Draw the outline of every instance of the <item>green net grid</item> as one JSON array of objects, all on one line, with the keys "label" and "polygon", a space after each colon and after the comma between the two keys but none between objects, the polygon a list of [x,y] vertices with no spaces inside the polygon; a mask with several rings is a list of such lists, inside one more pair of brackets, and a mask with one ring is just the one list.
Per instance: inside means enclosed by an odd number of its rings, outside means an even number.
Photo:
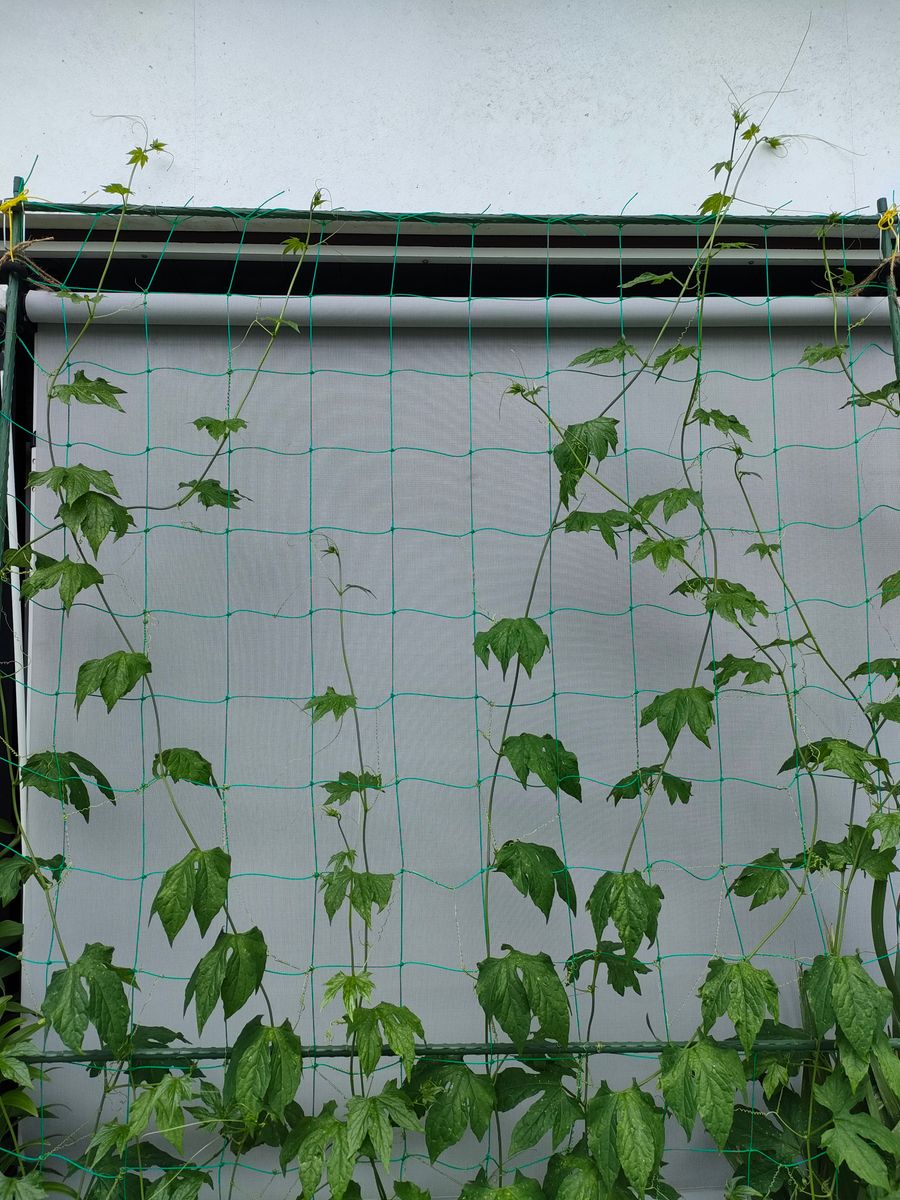
[{"label": "green net grid", "polygon": [[[868,613],[878,595],[876,581],[871,578],[866,566],[865,522],[875,513],[894,506],[879,504],[877,507],[865,508],[862,503],[862,469],[859,458],[868,441],[895,432],[879,425],[857,429],[856,413],[852,410],[847,420],[851,425],[850,435],[840,444],[813,441],[778,443],[776,439],[769,451],[748,450],[747,457],[760,460],[761,464],[770,460],[774,468],[775,519],[764,532],[780,538],[794,526],[812,527],[829,532],[859,528],[861,587],[856,599],[838,601],[828,596],[801,596],[802,603],[825,604],[849,612],[862,608],[866,616],[866,630],[868,639]],[[309,576],[315,573],[313,536],[320,532],[336,537],[342,534],[386,539],[390,561],[394,563],[397,535],[408,532],[468,541],[472,571],[472,602],[470,611],[445,612],[395,604],[396,596],[391,592],[390,605],[376,608],[347,607],[348,616],[386,618],[393,622],[402,613],[415,613],[449,621],[471,622],[472,637],[478,629],[477,618],[480,616],[476,584],[477,583],[476,535],[494,533],[510,538],[527,539],[539,543],[547,532],[533,531],[532,533],[499,525],[476,524],[474,507],[470,507],[468,529],[456,533],[425,526],[390,522],[386,528],[359,530],[344,525],[311,524],[307,529],[244,525],[234,528],[235,515],[229,509],[224,530],[192,531],[214,539],[224,539],[226,592],[228,588],[229,544],[235,536],[286,536],[306,540],[309,546]],[[406,865],[402,838],[401,784],[433,784],[452,791],[469,791],[477,795],[493,772],[484,762],[479,727],[478,686],[470,694],[395,690],[392,682],[388,693],[376,705],[361,705],[361,711],[386,711],[390,725],[388,760],[392,759],[397,768],[396,700],[423,695],[472,705],[478,776],[469,784],[464,785],[422,775],[405,775],[396,769],[388,784],[397,813],[400,866],[397,872],[399,878],[399,954],[396,960],[377,964],[375,971],[396,973],[402,1000],[404,969],[416,965],[465,975],[463,967],[455,968],[444,963],[424,963],[416,959],[407,959],[404,950],[404,923],[411,919],[404,906],[404,884],[407,877],[415,877],[444,890],[457,891],[471,886],[478,888],[487,866],[488,848],[482,843],[481,862],[465,878],[439,878]],[[857,495],[860,497],[856,518],[840,526],[806,519],[791,519],[782,514],[778,467],[779,453],[789,449],[808,449],[823,453],[853,450],[856,471]],[[551,692],[541,698],[515,704],[514,711],[548,703],[553,711],[551,731],[564,741],[567,740],[557,712],[557,699],[568,695],[584,695],[630,703],[633,707],[634,737],[637,739],[640,705],[664,689],[640,686],[635,647],[638,640],[634,628],[635,611],[646,605],[631,602],[624,610],[593,609],[553,603],[552,570],[554,542],[548,551],[550,584],[546,604],[532,613],[538,620],[546,620],[552,646],[554,620],[560,613],[577,612],[592,618],[627,617],[632,629],[633,689],[627,693],[571,691],[558,679],[554,667]],[[411,451],[443,458],[460,458],[470,463],[480,452],[501,451],[523,458],[545,459],[554,439],[548,435],[545,446],[535,449],[471,444],[464,454],[453,454],[427,446],[394,442],[393,413],[393,390],[396,373],[392,363],[393,326],[388,327],[391,362],[385,372],[347,371],[342,373],[353,378],[386,378],[390,387],[388,445],[384,450],[360,450],[358,447],[336,443],[314,443],[312,429],[309,446],[304,452],[290,452],[290,456],[302,464],[304,458],[308,464],[310,496],[312,493],[314,455],[323,451],[363,456],[395,454],[397,451]],[[719,772],[686,776],[696,783],[715,787],[719,794],[721,867],[713,873],[700,873],[675,858],[653,856],[644,833],[644,861],[642,864],[651,879],[657,866],[668,865],[698,881],[720,882],[745,863],[725,861],[725,786],[734,782],[772,791],[783,791],[783,787],[766,781],[729,774],[723,768],[721,740],[713,745],[713,754],[718,756]],[[154,607],[149,597],[149,571],[145,569],[143,605],[131,611],[116,610],[116,615],[125,621],[165,615],[212,621],[226,621],[226,648],[228,636],[227,625],[238,615],[264,616],[279,621],[308,622],[310,633],[309,653],[312,666],[312,680],[316,685],[316,656],[313,636],[312,616],[321,613],[334,615],[338,610],[334,604],[311,605],[303,613],[285,615],[276,611],[251,607],[232,608],[229,602],[221,613],[201,613],[172,607]],[[551,367],[549,303],[553,297],[549,289],[551,234],[566,224],[578,225],[579,217],[527,218],[537,225],[545,225],[548,237],[547,286],[548,317],[545,329],[546,365],[543,372],[525,377],[512,372],[475,370],[472,324],[468,328],[469,353],[468,371],[455,373],[455,377],[467,380],[470,434],[473,427],[474,381],[483,373],[499,380],[498,393],[507,382],[522,380],[550,387],[556,375],[564,373],[565,367]],[[309,695],[279,695],[266,692],[231,692],[227,687],[224,694],[209,700],[160,690],[159,699],[190,705],[219,706],[223,709],[226,755],[222,763],[222,784],[230,801],[243,787],[273,791],[297,791],[284,785],[261,783],[239,777],[230,779],[228,759],[229,723],[234,721],[231,711],[234,700],[305,702]],[[305,1065],[314,1080],[318,1071],[342,1071],[330,1060],[328,1047],[316,1043],[316,973],[346,967],[348,964],[340,961],[326,963],[315,961],[315,924],[323,919],[312,906],[313,956],[308,966],[292,971],[270,964],[270,973],[283,976],[308,977],[313,1038],[309,1048],[312,1061]],[[80,358],[69,365],[71,368],[91,366],[106,371],[119,381],[130,376],[136,384],[143,377],[146,387],[148,445],[141,455],[163,451],[205,459],[209,455],[168,444],[150,444],[150,410],[154,372],[159,368],[153,365],[149,321],[145,329],[146,367],[142,371],[124,371],[117,364]],[[669,1039],[669,1021],[664,986],[663,966],[668,960],[684,956],[660,952],[647,958],[658,969],[664,1038],[655,1043],[626,1041],[597,1044],[597,1051],[642,1059],[651,1056]],[[784,374],[796,371],[810,372],[807,366],[776,366],[771,315],[768,322],[768,362],[756,377],[719,368],[710,371],[710,374],[745,381],[769,381],[773,424],[775,427],[776,391]],[[868,339],[864,330],[861,338],[854,331],[849,334],[851,371],[860,363],[868,363],[873,358],[889,363],[891,350],[883,340]],[[626,494],[630,500],[644,489],[632,480],[628,467],[636,451],[646,452],[677,463],[678,455],[657,448],[628,444],[627,414],[624,422],[624,440],[616,457],[621,457],[625,463]],[[563,860],[575,875],[596,876],[611,865],[579,862],[576,850],[566,847],[565,814],[562,806],[557,807],[557,824]],[[162,872],[147,869],[136,874],[80,868],[77,863],[67,863],[66,870],[120,883],[133,883],[141,887],[142,897],[147,883]],[[223,381],[230,397],[236,381],[253,369],[235,364],[232,343],[240,336],[228,325],[228,363],[218,372],[190,372]],[[314,896],[314,882],[320,875],[320,863],[316,855],[314,871],[294,875],[259,871],[236,873],[235,878],[268,878],[286,883],[313,883],[307,895]],[[94,441],[56,439],[67,455],[83,449],[102,450],[105,454],[134,457],[137,452],[119,450]],[[255,222],[277,214],[252,212],[237,217],[242,231],[234,256],[232,279],[236,278],[242,247]],[[129,794],[140,797],[143,804],[159,782],[145,775],[138,785],[116,789],[124,800]],[[148,560],[148,539],[157,529],[180,528],[170,523],[153,521],[149,516],[144,525],[130,536],[143,539],[145,563]],[[792,669],[798,694],[807,688],[829,693],[842,703],[846,699],[820,683],[806,683],[792,658]],[[404,228],[411,221],[428,224],[436,218],[431,214],[393,215],[388,218],[396,223],[397,244]],[[765,253],[768,249],[770,230],[790,225],[791,219],[779,220],[769,218],[757,226]],[[480,220],[448,216],[446,220],[461,223],[467,221],[471,230],[470,272],[475,270],[475,250]],[[62,687],[61,677],[52,691],[33,689],[42,695],[51,697],[57,706],[62,702],[71,703],[71,690]],[[26,953],[23,960],[30,965],[44,968],[48,979],[51,970],[62,961],[50,951],[46,958],[30,958]],[[733,898],[728,894],[729,915],[742,953],[744,946],[739,919]],[[696,229],[698,249],[704,228],[710,223],[686,218],[658,218],[668,223],[676,221]],[[792,605],[788,596],[783,596],[781,609],[772,607],[772,614],[783,616],[790,638]],[[139,938],[134,942],[133,964],[139,976],[161,977],[141,965]],[[624,226],[640,226],[641,220],[629,217],[628,221],[610,222],[610,228],[617,229],[621,249],[625,238]],[[609,379],[621,386],[630,378],[627,370],[596,373],[601,379]],[[609,779],[582,776],[584,781],[607,791],[623,772]],[[241,451],[231,445],[225,454],[226,487],[231,486],[232,457]],[[626,555],[620,560],[620,568],[628,572],[628,590],[631,597],[635,594],[632,564]],[[168,216],[173,219],[171,229],[173,234],[181,219],[192,214],[166,213],[165,210],[147,210],[147,215]],[[752,533],[748,525],[716,525],[713,521],[712,529],[729,533]],[[645,607],[683,617],[687,615],[679,608],[657,603]],[[121,703],[140,708],[141,739],[144,739],[144,699],[126,700]],[[31,433],[38,441],[46,440],[36,419],[36,430],[23,430],[13,423],[13,435]],[[316,806],[316,790],[325,780],[314,776],[308,784],[311,805]],[[296,371],[292,373],[297,379],[308,378],[310,391],[312,392],[317,372],[313,367],[307,372]],[[609,303],[616,304],[620,313],[620,332],[626,334],[623,295]],[[766,957],[790,957],[807,962],[820,947],[810,946],[808,954],[789,956],[778,954]],[[473,1163],[462,1165],[442,1162],[442,1168],[453,1171],[472,1171]],[[199,1050],[204,1057],[224,1057],[228,1048]],[[425,365],[418,372],[423,376],[452,377],[451,373],[430,370]],[[353,220],[385,220],[385,214],[353,214]],[[47,375],[48,364],[35,360],[35,376]],[[471,291],[468,298],[448,300],[447,303],[472,305],[476,297]],[[225,845],[228,846],[228,802],[223,807]],[[577,1004],[574,1006],[575,1032],[581,1034],[581,1014]],[[216,1165],[216,1170],[231,1170],[232,1163],[225,1155]],[[36,529],[42,528],[43,521],[40,513],[28,511]],[[402,1163],[408,1158],[424,1160],[424,1156],[407,1149],[399,1161]],[[570,921],[569,945],[564,948],[569,954],[577,948]],[[82,246],[88,248],[97,224],[86,231]],[[799,778],[794,780],[798,810],[802,814]],[[35,206],[37,211],[71,211],[65,207]],[[314,261],[309,295],[314,296],[317,262]],[[331,224],[331,218],[322,219],[321,232],[324,239]],[[242,1161],[240,1168],[255,1172],[266,1170]],[[274,446],[263,447],[274,456],[287,453]],[[491,1141],[489,1136],[484,1161],[492,1161]],[[405,294],[394,290],[393,284],[387,294],[391,300]],[[149,836],[146,822],[141,821],[141,838]],[[546,1159],[546,1155],[522,1164],[524,1168]],[[157,267],[163,263],[168,243],[163,245]],[[96,210],[97,223],[111,210]],[[554,511],[553,496],[548,494],[549,515]],[[745,218],[734,219],[745,227],[754,223]],[[721,739],[722,721],[717,720],[716,735]],[[391,1063],[384,1063],[381,1069],[387,1072],[395,1069]],[[700,540],[701,557],[706,551],[699,534],[692,537]],[[83,599],[79,607],[99,607]],[[260,448],[252,438],[245,448]],[[697,1147],[689,1147],[692,1153],[709,1153]],[[80,253],[72,264],[70,275],[77,267]],[[711,658],[717,659],[715,645],[711,646]],[[315,750],[316,729],[312,731],[313,753]],[[698,452],[701,464],[704,451],[702,443]],[[184,979],[179,975],[164,975],[168,979]],[[334,670],[332,663],[325,669],[326,676]],[[773,297],[768,296],[762,302],[768,307]],[[768,277],[768,257],[766,253],[764,269]],[[150,503],[150,474],[146,499]],[[565,960],[566,953],[557,958],[561,964]],[[392,481],[391,502],[393,511],[394,495]],[[36,602],[38,608],[47,608],[41,601]],[[28,352],[23,344],[18,352]],[[209,210],[218,215],[222,210]],[[155,269],[148,290],[151,290]],[[229,290],[227,296],[238,294]],[[706,955],[695,954],[699,960]],[[522,222],[523,218],[508,218]],[[40,1134],[44,1145],[44,1130]],[[310,341],[312,341],[312,326],[310,327]],[[506,1054],[505,1048],[497,1054]],[[60,658],[62,657],[62,644],[60,645]]]}]

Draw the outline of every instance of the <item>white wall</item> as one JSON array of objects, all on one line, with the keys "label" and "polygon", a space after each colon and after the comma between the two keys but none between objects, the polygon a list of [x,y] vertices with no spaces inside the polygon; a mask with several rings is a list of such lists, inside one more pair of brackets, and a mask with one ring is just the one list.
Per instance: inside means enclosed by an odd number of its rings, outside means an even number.
[{"label": "white wall", "polygon": [[348,0],[331,4],[306,0],[46,0],[29,5],[5,3],[4,41],[18,50],[20,82],[8,81],[4,106],[0,192],[39,155],[31,189],[44,197],[74,201],[122,175],[119,165],[133,138],[126,121],[102,119],[105,113],[136,113],[173,149],[174,163],[144,172],[140,196],[147,202],[255,205],[280,192],[278,203],[303,208],[317,183],[329,188],[337,207],[398,211],[618,212],[630,199],[630,212],[692,212],[712,187],[709,165],[727,156],[730,128],[727,80],[741,98],[778,87],[802,42],[799,59],[768,127],[771,133],[804,133],[826,140],[793,145],[785,161],[759,162],[745,184],[746,199],[808,212],[868,208],[900,178],[895,132],[900,5],[867,0],[755,0]]}]

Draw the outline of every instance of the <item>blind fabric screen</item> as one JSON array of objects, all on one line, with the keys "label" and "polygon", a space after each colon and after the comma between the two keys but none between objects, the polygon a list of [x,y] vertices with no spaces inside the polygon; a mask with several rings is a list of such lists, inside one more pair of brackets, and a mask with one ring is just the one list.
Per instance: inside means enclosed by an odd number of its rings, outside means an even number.
[{"label": "blind fabric screen", "polygon": [[[241,415],[247,422],[209,474],[244,497],[236,509],[171,506],[204,468],[214,443],[192,421],[234,412],[269,335],[248,323],[179,320],[97,321],[70,363],[123,388],[123,414],[96,405],[53,406],[55,458],[110,470],[136,525],[99,552],[107,600],[130,640],[151,658],[164,747],[192,746],[211,761],[224,793],[178,783],[177,795],[202,846],[225,845],[232,857],[231,911],[239,928],[261,927],[269,949],[266,983],[279,1021],[289,1017],[305,1044],[347,1039],[321,1001],[324,981],[349,962],[346,920],[327,921],[316,879],[341,842],[320,785],[357,766],[351,722],[311,724],[303,705],[329,686],[345,693],[332,543],[339,547],[347,582],[345,632],[360,716],[365,764],[385,781],[368,821],[370,870],[399,873],[390,904],[374,921],[370,964],[379,998],[410,1005],[433,1042],[481,1041],[485,1030],[472,979],[484,951],[481,878],[488,860],[484,805],[511,685],[494,661],[487,671],[473,656],[473,636],[500,617],[521,615],[557,501],[558,475],[548,451],[557,439],[538,412],[504,390],[514,379],[545,386],[541,399],[561,426],[597,415],[623,386],[620,366],[566,370],[575,355],[618,336],[618,328],[510,318],[469,320],[463,303],[444,327],[402,320],[320,324],[298,303],[298,330],[283,330]],[[491,882],[493,944],[551,953],[557,964],[596,940],[583,904],[601,871],[620,869],[640,801],[608,801],[610,785],[666,753],[655,726],[638,729],[639,712],[660,692],[689,684],[706,623],[698,602],[671,592],[683,574],[629,559],[627,537],[615,557],[599,534],[554,533],[531,606],[553,649],[521,683],[509,730],[557,736],[579,759],[583,801],[520,784],[504,761],[494,803],[495,845],[513,838],[553,845],[571,870],[580,903],[574,918],[558,903],[547,921],[501,876]],[[866,659],[899,653],[891,611],[865,602],[897,565],[896,428],[876,409],[844,408],[850,385],[833,363],[798,371],[804,346],[828,338],[813,307],[808,326],[767,314],[750,324],[715,322],[705,335],[702,405],[734,414],[750,428],[747,484],[766,537],[781,544],[785,571],[817,636],[847,673]],[[77,749],[104,770],[119,795],[114,806],[95,794],[89,822],[32,791],[27,826],[37,855],[66,855],[56,914],[67,946],[102,941],[137,972],[133,1018],[198,1040],[192,1008],[182,1016],[185,981],[206,944],[189,923],[171,948],[149,909],[162,872],[190,848],[151,762],[158,748],[152,709],[138,687],[107,715],[99,697],[89,697],[76,719],[73,696],[78,665],[125,646],[94,592],[83,592],[64,620],[54,593],[42,593],[29,609],[28,750]],[[776,846],[797,854],[812,823],[810,795],[777,769],[790,752],[783,698],[774,687],[739,688],[736,679],[717,694],[710,750],[685,734],[670,768],[694,783],[688,806],[655,797],[631,862],[662,888],[665,900],[641,995],[599,992],[596,1039],[689,1038],[700,1019],[696,991],[712,955],[740,956],[772,925],[771,909],[753,912],[725,890],[742,865]],[[691,360],[639,378],[610,414],[619,420],[619,447],[598,472],[628,499],[683,484],[679,422],[693,377]],[[762,640],[800,636],[802,623],[769,564],[746,550],[757,539],[720,436],[692,424],[687,440],[710,524],[717,532],[719,576],[744,583],[769,605]],[[782,1021],[798,1024],[794,961],[819,954],[838,900],[833,884],[817,881],[761,957],[790,997]],[[802,650],[792,656],[802,741],[833,735],[862,739],[859,712]],[[26,889],[25,1001],[37,1006],[59,957],[40,891]],[[477,1168],[485,1149],[469,1136],[433,1169],[417,1137],[409,1137],[407,1176],[449,1198]],[[49,467],[43,374],[60,360],[73,329],[38,301],[35,470]],[[77,1147],[95,1113],[93,1083],[77,1066],[53,1070],[43,1088]],[[674,1121],[667,1131],[668,1178],[683,1189],[721,1186],[721,1159],[691,1152]],[[864,387],[892,377],[886,328],[872,323],[853,333],[854,376]],[[295,1195],[297,1180],[280,1176],[274,1152],[255,1152],[236,1176],[242,1195]],[[851,811],[847,781],[821,780],[819,836],[841,838]],[[299,1100],[307,1107],[347,1090],[343,1062],[307,1063]],[[620,1087],[653,1071],[650,1063],[606,1056],[594,1061],[594,1075]],[[713,573],[692,508],[671,520],[696,568]],[[263,1007],[258,997],[226,1025],[217,1009],[199,1041],[221,1046]],[[749,651],[741,632],[717,620],[703,662]],[[641,353],[650,349],[654,331],[615,303],[615,322]],[[865,904],[851,912],[846,946],[873,957]],[[34,535],[54,523],[55,498],[43,488],[31,494]],[[572,1039],[585,1035],[589,996],[572,992]],[[604,511],[615,503],[588,482],[581,507]],[[58,532],[40,547],[61,558],[70,543]],[[221,1063],[202,1065],[220,1083]]]}]

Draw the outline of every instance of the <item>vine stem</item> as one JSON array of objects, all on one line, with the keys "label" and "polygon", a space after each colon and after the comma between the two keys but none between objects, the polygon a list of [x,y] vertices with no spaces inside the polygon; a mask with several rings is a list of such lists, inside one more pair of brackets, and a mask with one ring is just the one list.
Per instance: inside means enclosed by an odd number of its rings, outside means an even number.
[{"label": "vine stem", "polygon": [[[127,198],[121,209],[109,250],[89,310],[87,319],[67,350],[62,360],[49,378],[47,389],[47,419],[48,451],[52,467],[56,465],[51,420],[53,390],[63,370],[93,322],[103,286],[116,250],[127,212]],[[246,403],[258,380],[282,325],[289,300],[305,259],[305,249],[299,256],[277,319],[265,349],[236,411],[237,416]],[[163,774],[162,779],[175,814],[195,850],[200,850],[201,846],[177,800],[169,779]],[[101,585],[95,585],[97,593],[105,610],[131,653],[136,653],[135,647],[109,602]],[[180,507],[194,494],[227,443],[229,436],[227,432],[217,445],[204,470],[187,495],[168,508]],[[158,699],[152,684],[145,675],[145,684],[154,717],[158,754],[162,755],[163,743]],[[274,1010],[265,984],[261,981],[259,991],[265,1004],[271,1025],[275,1025]],[[238,933],[227,899],[223,906],[225,921],[232,933]],[[73,538],[78,554],[86,564],[88,559],[78,539]],[[129,191],[138,167],[135,163],[129,176],[128,185]],[[39,882],[45,888],[49,885],[38,875]],[[217,785],[216,789],[221,799],[222,793]],[[51,918],[55,924],[55,915],[51,914]],[[24,839],[24,830],[20,830]]]},{"label": "vine stem", "polygon": [[[500,740],[489,785],[486,812],[486,844],[489,861],[493,856],[493,818],[495,795],[503,754],[502,748],[507,736],[521,675],[521,664],[517,657],[508,701],[506,705]],[[543,540],[531,581],[523,616],[529,617],[545,558],[563,506],[562,501],[558,501],[548,531]],[[485,949],[487,958],[491,956],[491,937],[489,907],[491,869],[490,862],[484,872],[483,889],[483,902]]]},{"label": "vine stem", "polygon": [[[350,710],[354,729],[360,782],[364,778],[366,771],[364,761],[360,720],[346,637],[346,619],[345,596],[350,587],[357,586],[344,583],[342,558],[338,546],[326,538],[326,548],[323,554],[335,556],[338,576],[337,584],[332,583],[338,595],[339,635],[340,651],[349,693],[354,701]],[[360,788],[360,846],[365,872],[369,874],[369,864],[367,838],[367,820],[370,807],[367,788]],[[352,903],[348,903],[348,932],[351,975],[356,975],[353,911]],[[389,1200],[374,1157],[369,1155],[369,1161],[380,1200]],[[370,951],[369,924],[363,917],[363,971],[367,971]],[[348,856],[353,856],[354,852],[344,830],[340,814],[336,812],[335,816]],[[349,1059],[349,1074],[351,1095],[355,1095],[353,1060],[352,1053]],[[360,1091],[366,1096],[366,1081],[361,1065],[359,1071]],[[358,1035],[350,1028],[351,1046],[355,1047]]]},{"label": "vine stem", "polygon": [[[486,957],[490,959],[492,951],[490,917],[490,882],[494,850],[493,839],[493,818],[496,789],[503,755],[503,746],[507,736],[521,675],[521,663],[517,657],[508,701],[506,705],[499,746],[489,784],[486,811],[485,838],[488,861],[483,874],[482,897],[485,950]],[[544,561],[563,506],[561,499],[557,504],[546,535],[543,540],[531,581],[523,615],[529,617]],[[497,1139],[497,1164],[499,1184],[503,1183],[504,1169],[503,1133],[499,1113],[495,1108],[494,1116]],[[492,1065],[489,1055],[485,1060],[486,1072],[495,1078],[500,1068],[500,1063]],[[485,1041],[490,1043],[493,1022],[485,1018]]]},{"label": "vine stem", "polygon": [[32,875],[41,889],[46,901],[50,922],[66,968],[71,964],[60,930],[51,894],[51,887],[42,874],[42,870],[29,839],[21,814],[19,802],[19,783],[13,760],[5,690],[0,685],[0,721],[2,721],[2,736],[4,745],[7,750],[7,763],[10,780],[10,794],[12,805],[14,823],[32,869]]}]

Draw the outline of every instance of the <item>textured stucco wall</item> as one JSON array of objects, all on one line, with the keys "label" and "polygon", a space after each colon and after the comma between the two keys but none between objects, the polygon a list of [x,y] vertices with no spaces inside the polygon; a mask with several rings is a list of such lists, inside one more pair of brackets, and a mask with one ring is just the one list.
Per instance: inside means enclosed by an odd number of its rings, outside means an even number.
[{"label": "textured stucco wall", "polygon": [[[304,207],[316,183],[329,188],[337,207],[385,210],[617,212],[630,200],[630,212],[691,212],[712,187],[709,165],[728,155],[730,85],[741,98],[778,88],[799,47],[798,61],[768,127],[772,133],[804,133],[825,140],[793,145],[787,158],[755,164],[743,188],[747,200],[817,212],[868,207],[898,179],[895,116],[900,8],[864,0],[788,0],[509,0],[349,0],[331,5],[300,0],[82,0],[43,0],[39,5],[10,4],[2,26],[24,67],[7,91],[1,140],[4,174],[26,173],[37,154],[33,191],[55,199],[76,200],[122,174],[118,165],[133,138],[126,122],[103,118],[112,113],[138,114],[175,152],[171,165],[144,172],[140,195],[147,201],[251,206],[281,192],[280,202]],[[765,93],[752,102],[756,112],[770,101]]]}]

